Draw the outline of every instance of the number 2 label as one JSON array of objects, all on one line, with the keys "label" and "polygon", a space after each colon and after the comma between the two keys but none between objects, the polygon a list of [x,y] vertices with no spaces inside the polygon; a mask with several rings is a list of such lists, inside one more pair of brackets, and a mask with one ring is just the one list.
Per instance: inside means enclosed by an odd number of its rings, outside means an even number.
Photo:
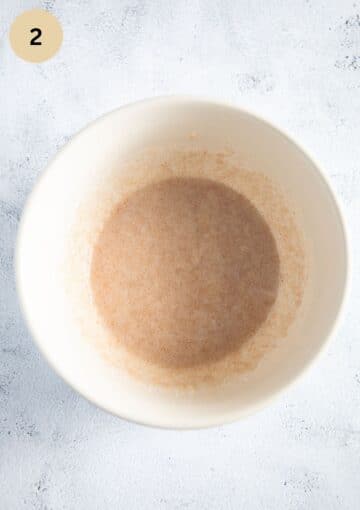
[{"label": "number 2 label", "polygon": [[10,28],[9,37],[11,46],[16,55],[28,62],[39,63],[46,61],[54,56],[61,46],[63,38],[63,33],[61,25],[55,16],[46,10],[40,9],[33,9],[24,12],[16,17]]},{"label": "number 2 label", "polygon": [[30,30],[31,33],[35,33],[34,37],[31,39],[30,44],[31,45],[41,45],[42,43],[42,42],[37,40],[41,37],[42,33],[41,29],[37,28],[34,28]]}]

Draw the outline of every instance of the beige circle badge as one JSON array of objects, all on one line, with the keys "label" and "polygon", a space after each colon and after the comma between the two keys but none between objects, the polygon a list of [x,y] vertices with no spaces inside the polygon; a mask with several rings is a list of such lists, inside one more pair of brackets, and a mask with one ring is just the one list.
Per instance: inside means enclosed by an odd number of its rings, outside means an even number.
[{"label": "beige circle badge", "polygon": [[9,36],[12,48],[17,55],[25,61],[34,62],[42,62],[50,58],[57,52],[61,45],[63,37],[62,29],[57,19],[50,13],[44,10],[38,9],[33,9],[25,12],[19,15],[14,21],[11,27]]}]

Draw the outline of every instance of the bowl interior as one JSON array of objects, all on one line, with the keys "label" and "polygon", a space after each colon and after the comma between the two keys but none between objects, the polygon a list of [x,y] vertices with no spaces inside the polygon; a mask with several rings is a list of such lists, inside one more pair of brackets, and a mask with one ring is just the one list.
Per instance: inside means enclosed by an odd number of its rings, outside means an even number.
[{"label": "bowl interior", "polygon": [[[178,427],[201,427],[235,420],[259,407],[298,376],[321,349],[332,330],[344,297],[347,271],[346,239],[339,210],[327,183],[311,159],[295,144],[275,128],[247,112],[228,106],[186,98],[164,98],[137,103],[117,110],[99,119],[77,135],[58,155],[41,178],[31,195],[22,218],[17,247],[17,282],[23,309],[31,331],[41,350],[55,370],[78,391],[100,406],[120,416],[147,424]],[[171,144],[189,144],[189,134],[200,134],[202,147],[235,148],[248,168],[266,174],[281,185],[290,202],[299,213],[299,221],[311,248],[310,283],[304,296],[304,310],[289,334],[254,371],[232,384],[209,391],[201,390],[185,393],[147,387],[110,367],[85,338],[77,324],[68,318],[66,289],[63,284],[62,272],[67,242],[78,206],[86,195],[90,193],[116,169],[120,173],[124,159],[147,147]]]}]

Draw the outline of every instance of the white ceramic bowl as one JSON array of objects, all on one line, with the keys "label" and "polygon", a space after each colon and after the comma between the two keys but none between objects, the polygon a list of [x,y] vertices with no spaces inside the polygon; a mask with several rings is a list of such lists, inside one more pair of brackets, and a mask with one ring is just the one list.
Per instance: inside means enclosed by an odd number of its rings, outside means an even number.
[{"label": "white ceramic bowl", "polygon": [[[98,119],[75,136],[60,152],[44,173],[29,198],[22,217],[16,251],[16,270],[18,291],[24,314],[36,343],[54,369],[77,391],[102,408],[118,416],[148,425],[179,428],[206,427],[236,420],[260,408],[297,378],[319,354],[335,329],[343,306],[348,280],[348,253],[346,231],[338,203],[325,176],[313,159],[288,136],[264,120],[238,107],[186,97],[166,97],[152,99],[125,106]],[[72,216],[90,183],[105,174],[109,166],[121,168],[121,160],[131,152],[139,151],[148,146],[183,141],[194,131],[200,134],[208,147],[227,145],[239,148],[251,169],[265,173],[280,183],[294,207],[301,212],[301,226],[312,245],[312,295],[308,298],[307,311],[299,324],[274,352],[268,362],[260,364],[251,377],[243,378],[237,386],[220,388],[211,392],[194,392],[190,395],[149,389],[125,375],[119,379],[92,346],[84,340],[75,324],[70,324],[65,311],[66,294],[58,275],[65,256],[66,239],[69,235]]]}]

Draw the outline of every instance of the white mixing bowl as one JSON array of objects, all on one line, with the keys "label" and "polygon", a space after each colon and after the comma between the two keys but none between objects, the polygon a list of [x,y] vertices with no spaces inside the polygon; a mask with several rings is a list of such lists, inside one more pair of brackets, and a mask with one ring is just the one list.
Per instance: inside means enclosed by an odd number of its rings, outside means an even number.
[{"label": "white mixing bowl", "polygon": [[[188,97],[166,97],[152,99],[125,106],[98,119],[75,136],[59,153],[43,174],[29,198],[20,224],[16,253],[16,270],[18,291],[24,314],[35,341],[53,368],[76,390],[97,405],[118,416],[148,425],[179,428],[204,427],[237,420],[261,407],[298,377],[319,354],[336,328],[343,305],[348,281],[348,253],[346,233],[339,205],[321,169],[298,144],[274,126],[252,114],[237,107]],[[301,214],[301,226],[312,247],[311,278],[312,292],[305,295],[306,311],[297,325],[262,364],[247,377],[240,378],[236,385],[219,387],[207,393],[201,390],[185,393],[147,387],[124,373],[121,377],[83,336],[82,330],[66,314],[66,292],[60,275],[64,262],[67,240],[70,235],[74,212],[93,182],[106,177],[109,167],[121,172],[121,161],[130,154],[150,146],[187,141],[191,132],[199,133],[210,151],[215,145],[237,147],[252,170],[262,172],[280,183],[290,202]]]}]

